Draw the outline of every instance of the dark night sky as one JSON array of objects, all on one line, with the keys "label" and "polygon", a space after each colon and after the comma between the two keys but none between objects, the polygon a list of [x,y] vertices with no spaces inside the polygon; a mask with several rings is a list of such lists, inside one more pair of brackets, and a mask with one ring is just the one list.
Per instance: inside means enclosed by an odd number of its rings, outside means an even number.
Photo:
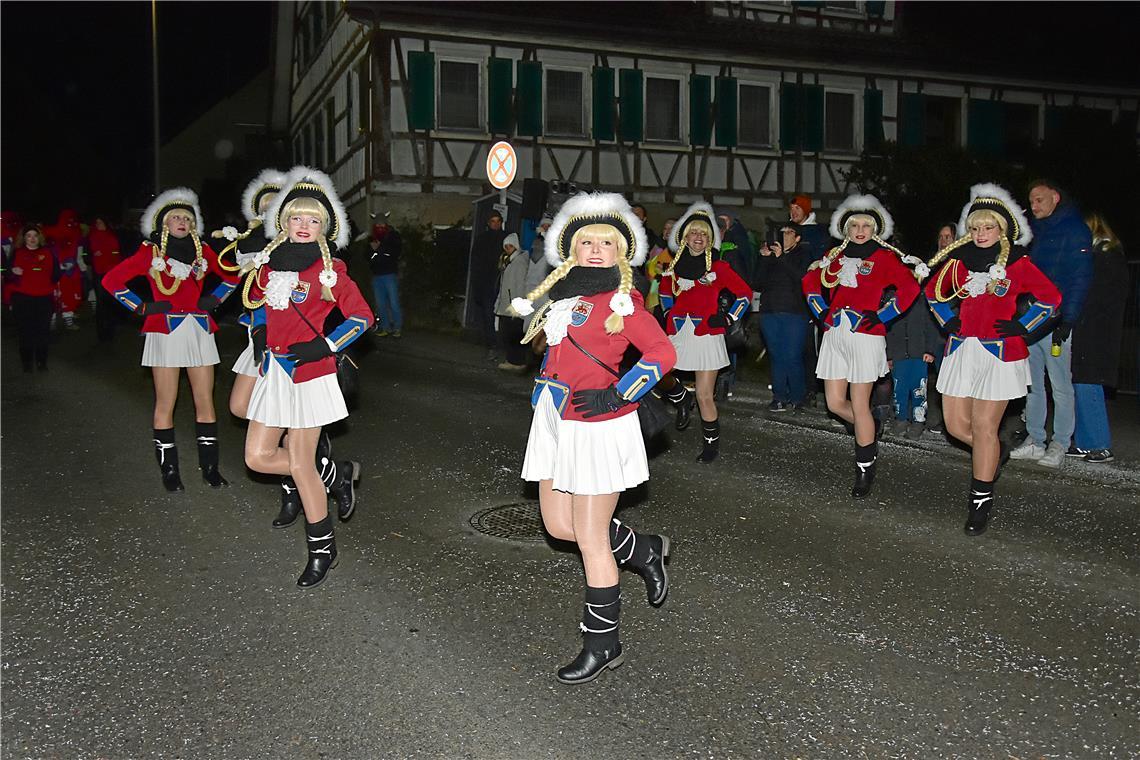
[{"label": "dark night sky", "polygon": [[[116,212],[126,199],[143,203],[152,178],[150,11],[149,2],[8,2],[0,5],[4,37],[1,69],[4,110],[0,125],[3,161],[0,204],[49,220],[61,206],[73,205],[86,215],[104,209]],[[970,48],[982,44],[995,56],[1087,74],[1088,81],[1140,79],[1140,48],[1129,38],[1140,3],[973,3],[909,2],[902,6],[907,33],[961,52],[962,61],[970,60]],[[273,2],[158,2],[163,135],[175,135],[201,111],[236,90],[269,63],[272,45]]]}]

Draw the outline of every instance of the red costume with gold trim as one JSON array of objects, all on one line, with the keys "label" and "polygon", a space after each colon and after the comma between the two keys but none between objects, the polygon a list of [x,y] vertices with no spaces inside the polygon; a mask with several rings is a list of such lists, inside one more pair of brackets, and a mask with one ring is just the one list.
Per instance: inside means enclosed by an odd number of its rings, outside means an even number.
[{"label": "red costume with gold trim", "polygon": [[[661,276],[658,296],[667,312],[666,328],[668,335],[675,335],[686,317],[691,317],[695,323],[694,334],[698,336],[711,335],[722,335],[726,333],[726,327],[708,327],[707,318],[719,312],[719,293],[726,288],[736,297],[731,312],[733,319],[740,319],[746,312],[752,297],[752,288],[723,260],[713,261],[711,269],[688,290],[680,290],[673,271]],[[708,277],[711,272],[715,276],[709,281]]]},{"label": "red costume with gold trim", "polygon": [[[842,267],[842,254],[825,266],[809,270],[803,279],[802,288],[813,314],[822,319],[825,331],[835,326],[839,314],[844,311],[853,312],[856,324],[854,332],[882,336],[886,334],[885,323],[906,311],[912,304],[919,293],[919,287],[911,270],[901,262],[894,252],[880,247],[861,261],[856,276],[858,284],[854,287],[837,284],[832,289],[829,303],[825,294],[824,277],[830,282],[837,281]],[[883,292],[892,286],[896,289],[894,309],[886,309],[882,303]],[[881,312],[881,321],[868,325],[868,321],[862,318],[865,311]]]}]

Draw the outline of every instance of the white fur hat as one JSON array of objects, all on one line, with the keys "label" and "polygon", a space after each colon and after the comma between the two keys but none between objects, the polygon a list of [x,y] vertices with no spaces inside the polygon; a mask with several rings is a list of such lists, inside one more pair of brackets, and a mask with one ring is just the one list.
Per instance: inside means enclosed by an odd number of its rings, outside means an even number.
[{"label": "white fur hat", "polygon": [[1008,225],[1007,237],[1016,245],[1026,245],[1034,238],[1028,220],[1023,209],[1005,189],[993,183],[979,183],[970,188],[970,201],[963,207],[957,227],[958,237],[967,235],[966,220],[970,213],[979,210],[987,210],[995,212],[1004,217]]},{"label": "white fur hat", "polygon": [[642,222],[634,215],[628,202],[621,194],[596,192],[592,193],[581,193],[569,199],[562,205],[545,237],[545,257],[550,266],[559,267],[570,255],[569,245],[574,235],[580,228],[593,224],[605,224],[615,227],[625,238],[628,246],[626,256],[631,266],[639,266],[644,263],[648,250],[648,241]]},{"label": "white fur hat", "polygon": [[259,205],[262,198],[266,193],[279,193],[286,179],[285,173],[275,169],[268,168],[262,170],[246,187],[242,195],[241,204],[241,210],[248,223],[261,216]]},{"label": "white fur hat", "polygon": [[685,229],[691,222],[699,220],[707,223],[712,231],[711,247],[719,250],[722,243],[720,231],[716,216],[712,206],[706,202],[700,201],[690,205],[674,225],[670,233],[670,237],[667,243],[670,251],[676,253],[681,247],[685,234]]},{"label": "white fur hat", "polygon": [[310,197],[318,199],[329,213],[329,226],[325,237],[337,248],[345,248],[350,242],[349,220],[345,209],[329,176],[321,171],[306,166],[296,166],[288,172],[283,183],[283,189],[276,196],[265,214],[266,237],[274,238],[285,229],[281,216],[282,210],[289,201],[299,197]]},{"label": "white fur hat", "polygon": [[843,201],[831,216],[829,229],[831,236],[837,239],[845,239],[844,228],[849,218],[856,215],[866,215],[875,220],[877,229],[875,234],[882,240],[889,240],[893,233],[893,219],[878,199],[872,195],[852,195]]},{"label": "white fur hat", "polygon": [[161,229],[163,219],[168,212],[175,209],[182,209],[192,212],[195,222],[195,230],[201,235],[204,229],[204,225],[197,194],[188,188],[184,187],[175,187],[162,192],[151,202],[143,213],[140,222],[140,227],[144,238],[148,238],[157,230]]}]

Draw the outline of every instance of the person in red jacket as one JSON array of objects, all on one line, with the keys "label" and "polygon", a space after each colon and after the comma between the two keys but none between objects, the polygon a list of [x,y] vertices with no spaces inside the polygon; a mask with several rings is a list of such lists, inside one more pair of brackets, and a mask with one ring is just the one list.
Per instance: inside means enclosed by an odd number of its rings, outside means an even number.
[{"label": "person in red jacket", "polygon": [[[294,477],[305,515],[308,561],[296,585],[310,589],[322,583],[338,560],[324,483],[314,462],[322,426],[348,417],[347,407],[336,377],[336,354],[363,335],[373,323],[373,313],[341,260],[332,258],[330,247],[344,248],[350,241],[348,217],[328,175],[304,166],[292,169],[265,215],[265,230],[273,239],[253,260],[257,268],[248,274],[242,295],[252,313],[252,336],[259,373],[249,401],[245,456],[247,465],[256,472]],[[333,479],[350,498],[337,504],[340,520],[350,519],[355,507],[355,483],[360,477],[359,462],[345,461],[335,464]],[[327,335],[322,332],[327,318],[335,307],[344,315],[344,321]],[[287,432],[286,445],[281,446],[282,434]]]},{"label": "person in red jacket", "polygon": [[[870,492],[876,471],[877,437],[870,401],[874,382],[889,371],[886,356],[886,324],[908,310],[920,291],[916,279],[927,271],[919,258],[907,256],[886,242],[893,233],[893,218],[873,195],[854,195],[847,198],[831,216],[830,235],[844,241],[811,265],[803,280],[803,289],[811,314],[823,323],[824,330],[815,375],[823,380],[828,409],[845,422],[854,426],[856,475],[852,497],[865,498]],[[906,264],[920,268],[913,272]],[[892,296],[885,292],[895,287]]]},{"label": "person in red jacket", "polygon": [[[649,247],[644,228],[622,196],[611,193],[582,193],[568,200],[559,211],[546,237],[545,258],[556,269],[525,297],[512,299],[513,311],[523,318],[533,313],[533,303],[548,293],[551,299],[534,317],[524,343],[543,330],[548,345],[532,395],[533,417],[522,470],[522,479],[539,482],[540,506],[545,528],[554,538],[577,543],[582,556],[586,585],[582,622],[583,648],[574,660],[557,671],[557,680],[568,685],[588,682],[623,663],[624,657],[618,634],[621,601],[618,564],[626,564],[644,577],[650,604],[660,606],[669,592],[665,561],[671,546],[666,536],[638,534],[613,516],[620,493],[649,479],[647,459],[636,411],[638,402],[673,366],[677,353],[652,315],[644,309],[643,295],[632,288],[633,268],[642,265]],[[642,354],[638,362],[622,376],[616,369],[630,344]]]},{"label": "person in red jacket", "polygon": [[[87,251],[94,282],[100,282],[105,275],[121,261],[120,243],[117,236],[107,223],[105,217],[96,217],[88,233],[87,242]],[[105,289],[96,287],[95,316],[97,336],[100,342],[109,342],[114,338],[118,308]]]},{"label": "person in red jacket", "polygon": [[[950,434],[972,448],[972,476],[965,533],[972,536],[983,534],[994,503],[994,483],[1002,463],[1010,451],[998,438],[1000,423],[1010,399],[1025,397],[1030,381],[1025,336],[1055,316],[1062,298],[1054,284],[1032,263],[1024,247],[1033,237],[1025,212],[1003,187],[989,183],[973,185],[958,224],[958,239],[938,252],[928,264],[937,270],[926,283],[925,296],[938,321],[949,335],[936,387],[943,397],[944,424]],[[1018,297],[1027,296],[1028,307],[1019,315]]]},{"label": "person in red jacket", "polygon": [[[153,200],[140,220],[144,241],[134,255],[120,262],[102,277],[102,286],[127,309],[144,317],[142,330],[145,340],[141,364],[151,368],[155,389],[153,437],[164,486],[170,492],[184,490],[180,474],[173,419],[182,367],[186,369],[194,397],[199,464],[205,482],[215,489],[229,484],[219,472],[217,425],[213,398],[215,365],[219,358],[213,334],[217,328],[210,311],[235,289],[238,278],[220,269],[215,252],[198,237],[203,225],[196,193],[180,186],[166,191]],[[133,290],[135,278],[144,278],[151,301],[146,301]],[[211,293],[202,292],[206,275],[217,274],[221,280]]]},{"label": "person in red jacket", "polygon": [[57,309],[67,330],[78,330],[74,320],[75,312],[83,301],[84,286],[79,257],[80,244],[84,235],[78,217],[74,209],[62,209],[59,214],[57,224],[44,228],[49,244],[54,246],[59,263],[61,275],[56,287],[57,301]]},{"label": "person in red jacket", "polygon": [[24,229],[22,236],[23,245],[15,250],[11,256],[10,271],[12,277],[11,302],[19,339],[19,350],[24,373],[33,371],[33,360],[40,370],[46,371],[51,319],[53,312],[53,295],[59,275],[58,263],[52,251],[44,246],[44,236],[37,227],[31,226]]},{"label": "person in red jacket", "polygon": [[[753,290],[724,260],[714,260],[721,243],[720,231],[712,207],[702,201],[689,207],[670,231],[668,243],[674,255],[669,269],[660,276],[659,297],[665,314],[666,330],[678,354],[676,369],[694,371],[696,384],[696,399],[702,423],[703,445],[697,462],[711,463],[719,455],[720,429],[714,394],[718,370],[730,365],[724,335],[733,324],[746,316]],[[684,404],[683,400],[675,397],[676,392],[668,382],[662,385],[666,394],[675,404]]]}]

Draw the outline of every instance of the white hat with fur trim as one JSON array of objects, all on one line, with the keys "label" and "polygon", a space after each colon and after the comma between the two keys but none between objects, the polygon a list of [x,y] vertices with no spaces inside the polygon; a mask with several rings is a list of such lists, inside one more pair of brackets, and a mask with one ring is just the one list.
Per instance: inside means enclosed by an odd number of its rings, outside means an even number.
[{"label": "white hat with fur trim", "polygon": [[852,216],[863,215],[871,217],[875,222],[877,228],[875,234],[881,240],[889,240],[893,232],[893,219],[878,199],[872,195],[851,195],[843,201],[831,216],[829,229],[831,236],[837,239],[842,239],[846,237],[844,230],[847,222]]},{"label": "white hat with fur trim", "polygon": [[299,197],[311,197],[317,199],[325,208],[329,216],[329,223],[326,238],[337,248],[344,248],[350,243],[349,220],[345,209],[329,176],[321,171],[306,166],[296,166],[288,172],[283,183],[283,190],[277,194],[267,211],[264,218],[267,237],[274,238],[286,228],[281,217],[282,210],[289,201]]},{"label": "white hat with fur trim", "polygon": [[195,221],[195,229],[200,235],[205,230],[197,194],[188,188],[184,187],[175,187],[164,191],[155,198],[148,206],[143,213],[140,222],[140,227],[144,238],[148,238],[157,230],[161,230],[164,217],[169,212],[176,209],[180,209],[191,212]]},{"label": "white hat with fur trim", "polygon": [[1034,238],[1024,211],[1007,190],[994,183],[979,183],[970,188],[970,201],[963,207],[957,227],[957,236],[962,237],[967,234],[966,221],[970,214],[979,210],[989,210],[1002,216],[1007,222],[1007,238],[1015,245],[1025,246]]},{"label": "white hat with fur trim", "polygon": [[712,206],[708,202],[699,201],[689,206],[672,228],[668,242],[669,250],[673,253],[677,253],[684,241],[686,227],[694,221],[703,221],[707,223],[712,233],[711,248],[719,250],[722,243],[720,231],[716,216]]},{"label": "white hat with fur trim", "polygon": [[559,267],[571,254],[569,247],[575,233],[586,225],[603,224],[613,226],[625,238],[627,245],[626,258],[632,266],[639,266],[644,263],[648,250],[648,240],[642,223],[633,213],[629,204],[622,195],[614,193],[594,192],[575,195],[562,205],[545,237],[545,258],[552,267]]},{"label": "white hat with fur trim", "polygon": [[261,171],[247,186],[243,192],[241,202],[241,210],[247,222],[252,222],[261,217],[260,202],[265,195],[279,193],[284,185],[287,175],[279,170],[268,168]]}]

